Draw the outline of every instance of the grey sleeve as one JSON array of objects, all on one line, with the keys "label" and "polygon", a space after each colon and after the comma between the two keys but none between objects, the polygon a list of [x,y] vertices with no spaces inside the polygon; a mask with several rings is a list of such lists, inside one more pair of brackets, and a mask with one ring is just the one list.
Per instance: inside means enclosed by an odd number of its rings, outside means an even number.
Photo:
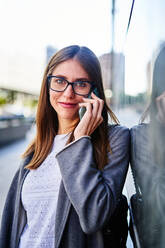
[{"label": "grey sleeve", "polygon": [[85,233],[92,233],[101,229],[110,217],[113,212],[119,197],[121,195],[125,180],[129,161],[129,148],[130,138],[129,129],[121,126],[116,126],[111,128],[109,138],[112,151],[112,154],[109,154],[109,163],[105,167],[103,171],[98,170],[93,157],[93,147],[90,138],[84,137],[63,149],[63,150],[56,155],[61,172],[64,185],[66,192],[79,217],[81,227]]},{"label": "grey sleeve", "polygon": [[15,240],[18,234],[18,229],[16,228],[22,224],[21,218],[22,220],[22,215],[21,215],[19,210],[20,206],[20,193],[21,181],[26,171],[27,170],[23,167],[30,162],[31,156],[29,155],[30,156],[23,160],[13,179],[11,184],[6,198],[5,205],[3,211],[1,223],[0,232],[0,248],[12,248],[16,246],[16,242]]},{"label": "grey sleeve", "polygon": [[16,196],[19,174],[19,170],[18,170],[15,175],[12,182],[8,193],[3,211],[3,213],[1,222],[0,235],[0,246],[1,248],[10,247],[11,237],[12,228],[14,215],[15,209],[16,200]]}]

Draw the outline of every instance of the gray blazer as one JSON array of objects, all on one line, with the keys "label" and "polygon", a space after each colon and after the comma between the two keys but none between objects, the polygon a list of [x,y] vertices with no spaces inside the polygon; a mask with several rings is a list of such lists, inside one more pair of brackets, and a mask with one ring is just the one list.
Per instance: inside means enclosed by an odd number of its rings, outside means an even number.
[{"label": "gray blazer", "polygon": [[[56,214],[55,237],[55,248],[104,248],[101,229],[108,221],[114,210],[118,200],[121,195],[125,180],[129,161],[129,152],[130,134],[128,128],[117,125],[111,125],[109,129],[109,138],[112,151],[112,154],[109,154],[109,163],[105,167],[103,171],[97,170],[93,155],[93,148],[90,137],[83,137],[76,141],[68,145],[56,155],[61,172],[62,178],[59,194]],[[0,248],[18,248],[20,236],[26,223],[26,215],[23,207],[21,203],[21,191],[24,179],[29,171],[23,167],[28,164],[32,156],[28,156],[23,162],[16,174],[11,185],[6,201],[3,214],[0,235]]]}]

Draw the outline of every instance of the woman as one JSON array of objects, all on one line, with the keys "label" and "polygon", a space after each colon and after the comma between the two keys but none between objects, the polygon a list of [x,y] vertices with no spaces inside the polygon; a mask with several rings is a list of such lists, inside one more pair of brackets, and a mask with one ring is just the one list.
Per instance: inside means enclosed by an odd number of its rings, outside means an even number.
[{"label": "woman", "polygon": [[[100,65],[97,58],[92,51],[85,47],[74,46],[70,46],[61,50],[55,54],[47,65],[43,79],[39,101],[36,120],[37,132],[35,139],[24,154],[24,161],[14,178],[7,199],[3,215],[0,246],[1,248],[50,247],[85,248],[89,247],[100,248],[104,247],[102,235],[101,231],[111,216],[121,195],[127,172],[129,157],[129,129],[117,125],[116,117],[106,104],[103,88]],[[80,121],[79,116],[79,107],[85,107],[86,111]],[[116,125],[108,125],[108,113]],[[92,92],[97,90],[98,97]]]}]

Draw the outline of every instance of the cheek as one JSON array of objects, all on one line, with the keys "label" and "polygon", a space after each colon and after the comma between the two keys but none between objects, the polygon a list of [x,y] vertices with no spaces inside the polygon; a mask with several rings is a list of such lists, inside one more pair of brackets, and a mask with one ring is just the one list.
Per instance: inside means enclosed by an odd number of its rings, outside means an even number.
[{"label": "cheek", "polygon": [[55,108],[57,101],[58,96],[55,94],[50,93],[49,96],[50,103],[53,108]]},{"label": "cheek", "polygon": [[49,95],[50,99],[54,100],[60,97],[61,93],[59,92],[51,91],[50,89]]}]

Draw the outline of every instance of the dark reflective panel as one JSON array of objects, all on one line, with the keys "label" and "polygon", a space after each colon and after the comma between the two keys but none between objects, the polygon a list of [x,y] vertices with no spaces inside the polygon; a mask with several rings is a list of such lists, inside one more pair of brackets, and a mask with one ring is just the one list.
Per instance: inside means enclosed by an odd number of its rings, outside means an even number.
[{"label": "dark reflective panel", "polygon": [[[121,42],[121,39],[116,41],[116,50],[124,55],[125,64],[124,65],[124,92],[122,104],[116,101],[118,115],[120,122],[131,128],[131,167],[133,174],[136,194],[132,195],[132,189],[130,177],[126,185],[127,190],[130,197],[131,220],[130,224],[131,236],[135,247],[154,248],[163,248],[165,243],[165,219],[164,215],[165,209],[165,199],[164,195],[165,187],[165,30],[162,24],[165,20],[165,2],[161,0],[156,1],[152,0],[144,1],[135,1],[130,26],[125,41]],[[118,1],[116,17],[116,39],[122,31],[119,24],[124,14],[123,24],[126,28],[126,13],[130,6],[125,11],[122,1]]]}]

